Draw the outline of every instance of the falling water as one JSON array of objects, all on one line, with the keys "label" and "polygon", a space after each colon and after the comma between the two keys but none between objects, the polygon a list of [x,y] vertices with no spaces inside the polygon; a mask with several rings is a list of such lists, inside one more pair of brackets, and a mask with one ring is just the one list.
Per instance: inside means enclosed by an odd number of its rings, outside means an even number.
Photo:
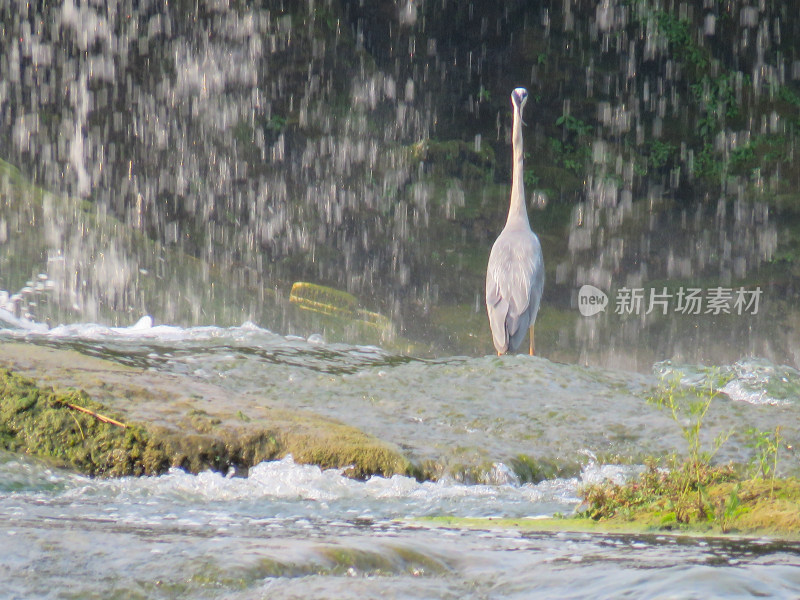
[{"label": "falling water", "polygon": [[[535,227],[542,237],[549,278],[541,321],[541,350],[555,357],[644,369],[661,358],[730,361],[752,353],[797,365],[793,310],[786,300],[793,235],[777,225],[794,223],[791,195],[800,175],[793,164],[800,62],[789,40],[797,24],[785,2],[769,5],[607,1],[592,7],[570,1],[544,8],[511,1],[490,8],[448,1],[367,6],[334,0],[248,7],[219,2],[74,2],[41,6],[7,0],[0,4],[3,52],[0,61],[0,141],[5,165],[0,233],[0,281],[10,313],[46,324],[87,320],[126,325],[149,313],[159,322],[190,324],[259,322],[286,333],[329,332],[327,325],[288,302],[292,282],[309,281],[349,292],[364,307],[391,320],[393,335],[375,338],[420,352],[489,352],[481,296],[487,250],[503,221],[509,180],[509,88],[527,84],[534,97],[528,115],[526,180]],[[763,288],[761,312],[737,319],[615,314],[614,296],[620,288],[656,289],[652,282],[701,287]],[[579,317],[576,292],[588,283],[612,296],[608,311],[591,319]],[[746,330],[747,342],[725,352]]]}]

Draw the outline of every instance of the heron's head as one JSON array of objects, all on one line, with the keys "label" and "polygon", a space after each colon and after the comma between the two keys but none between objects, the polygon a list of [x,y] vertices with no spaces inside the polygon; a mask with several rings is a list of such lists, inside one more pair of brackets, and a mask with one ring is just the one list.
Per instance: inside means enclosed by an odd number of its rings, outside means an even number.
[{"label": "heron's head", "polygon": [[513,90],[511,97],[512,104],[519,112],[521,114],[528,97],[528,93],[526,89],[521,87],[518,87]]}]

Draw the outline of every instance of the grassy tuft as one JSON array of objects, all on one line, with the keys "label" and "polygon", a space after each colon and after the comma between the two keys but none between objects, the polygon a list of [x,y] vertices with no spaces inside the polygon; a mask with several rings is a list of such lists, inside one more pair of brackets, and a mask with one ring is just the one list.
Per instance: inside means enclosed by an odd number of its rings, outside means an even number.
[{"label": "grassy tuft", "polygon": [[722,381],[712,374],[705,386],[700,388],[681,385],[679,375],[663,383],[648,402],[669,413],[682,432],[687,444],[687,456],[681,459],[675,453],[665,459],[663,467],[657,459],[646,460],[646,469],[639,477],[622,484],[607,482],[587,486],[580,491],[585,501],[578,517],[596,520],[627,521],[665,529],[685,527],[718,530],[723,533],[734,531],[772,531],[797,534],[800,530],[800,488],[796,480],[776,479],[777,455],[783,440],[778,427],[774,432],[747,431],[753,439],[751,446],[758,452],[751,466],[757,468],[754,479],[743,479],[732,465],[714,465],[713,459],[732,432],[716,437],[709,447],[701,442],[701,433],[704,421],[713,402],[718,396]]}]

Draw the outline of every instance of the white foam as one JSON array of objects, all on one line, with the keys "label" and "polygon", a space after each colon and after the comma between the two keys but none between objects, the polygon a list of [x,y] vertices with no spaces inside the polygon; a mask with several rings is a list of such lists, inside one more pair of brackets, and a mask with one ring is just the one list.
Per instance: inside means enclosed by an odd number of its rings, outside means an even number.
[{"label": "white foam", "polygon": [[345,507],[357,506],[363,509],[385,510],[386,505],[402,507],[403,514],[480,514],[488,510],[495,514],[503,514],[510,506],[518,514],[541,514],[533,505],[542,502],[576,504],[577,479],[548,481],[537,484],[468,485],[449,480],[419,482],[412,478],[398,475],[388,478],[375,476],[365,481],[351,479],[340,469],[321,469],[317,466],[298,464],[289,456],[281,460],[261,463],[251,468],[247,477],[233,477],[209,471],[193,475],[176,468],[161,476],[103,480],[83,478],[83,484],[72,487],[61,496],[73,500],[89,497],[113,498],[121,503],[166,502],[177,504],[201,504],[242,501],[263,503],[288,502],[292,504],[305,501],[326,509],[335,503]]},{"label": "white foam", "polygon": [[767,404],[773,405],[786,404],[786,402],[777,400],[768,396],[766,389],[752,389],[746,386],[742,380],[734,379],[727,383],[721,390],[732,400],[745,402],[758,405]]},{"label": "white foam", "polygon": [[4,324],[12,328],[22,330],[27,332],[44,333],[48,331],[47,325],[32,320],[24,317],[17,317],[7,309],[0,307],[0,329],[3,329],[3,324]]},{"label": "white foam", "polygon": [[153,317],[147,315],[140,318],[138,322],[129,328],[132,330],[147,330],[152,329],[153,325]]},{"label": "white foam", "polygon": [[325,342],[324,337],[320,334],[316,333],[311,335],[306,339],[307,343],[313,346],[324,346]]},{"label": "white foam", "polygon": [[735,377],[721,389],[731,400],[740,401],[760,405],[785,405],[790,403],[790,398],[795,398],[800,387],[800,372],[793,368],[783,365],[779,366],[765,360],[753,358],[736,362],[731,368]]},{"label": "white foam", "polygon": [[268,330],[259,327],[250,322],[246,322],[240,327],[199,326],[186,328],[173,325],[155,325],[151,316],[144,316],[131,326],[117,327],[93,323],[77,323],[61,325],[48,329],[46,325],[23,321],[19,319],[4,319],[4,311],[0,310],[0,320],[7,320],[14,327],[25,331],[21,333],[33,333],[56,339],[75,339],[92,341],[138,339],[156,340],[172,342],[189,341],[200,341],[224,337],[239,339],[260,335],[280,337]]},{"label": "white foam", "polygon": [[642,470],[642,466],[605,464],[598,464],[592,461],[582,469],[581,480],[582,484],[597,484],[609,481],[619,485],[623,484],[633,477],[639,474]]},{"label": "white foam", "polygon": [[711,368],[698,365],[674,365],[670,360],[654,364],[654,373],[667,381],[679,376],[680,386],[706,389],[713,384],[716,388],[716,381],[721,376],[728,376],[732,378],[720,390],[732,400],[759,405],[786,405],[796,398],[800,389],[800,371],[785,365],[777,365],[765,359],[749,358],[738,361],[730,366]]}]

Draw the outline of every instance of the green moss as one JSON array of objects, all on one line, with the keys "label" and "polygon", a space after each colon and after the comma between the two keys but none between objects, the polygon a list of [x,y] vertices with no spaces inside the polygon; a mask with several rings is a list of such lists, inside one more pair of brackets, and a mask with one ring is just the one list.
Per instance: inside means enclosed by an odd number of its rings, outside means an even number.
[{"label": "green moss", "polygon": [[[350,477],[363,478],[375,474],[389,476],[399,473],[409,475],[416,472],[410,461],[379,440],[343,423],[319,417],[309,423],[306,431],[287,431],[279,436],[281,446],[285,454],[291,454],[298,462],[318,465],[323,468],[342,468]],[[315,417],[305,417],[310,420]]]},{"label": "green moss", "polygon": [[581,517],[512,518],[478,517],[463,517],[442,516],[438,517],[422,517],[413,519],[413,521],[441,527],[464,529],[509,529],[536,532],[573,532],[636,533],[652,531],[651,527],[635,523],[601,522]]},{"label": "green moss", "polygon": [[381,344],[391,346],[395,336],[395,329],[391,320],[382,314],[361,307],[358,299],[350,293],[327,286],[306,282],[295,282],[292,286],[289,298],[290,303],[300,309],[315,314],[305,316],[308,321],[333,339],[357,339],[363,343]]},{"label": "green moss", "polygon": [[372,575],[384,575],[393,573],[393,565],[389,558],[379,553],[339,546],[318,547],[317,551],[329,565],[328,572],[335,574],[343,574],[352,569],[362,573],[368,573]]},{"label": "green moss", "polygon": [[104,407],[92,401],[85,393],[78,391],[57,392],[52,389],[39,389],[33,381],[0,369],[0,447],[53,459],[58,463],[92,475],[152,474],[162,471],[163,457],[150,446],[148,437],[141,427],[131,426],[124,428],[105,422],[68,405],[81,407],[107,417],[116,417]]},{"label": "green moss", "polygon": [[206,411],[198,409],[192,409],[187,413],[186,422],[198,432],[203,433],[209,433],[213,432],[215,428],[221,424],[221,420],[218,418],[211,417]]},{"label": "green moss", "polygon": [[[746,532],[753,531],[763,531],[775,533],[792,532],[800,535],[800,482],[796,479],[778,479],[771,481],[754,479],[744,482],[737,493],[743,509],[732,524],[733,529]],[[712,495],[718,502],[730,494],[733,484],[726,484],[711,490]]]},{"label": "green moss", "polygon": [[323,560],[325,567],[321,572],[333,574],[344,574],[354,570],[360,574],[367,574],[373,576],[405,574],[411,574],[417,576],[430,574],[441,575],[450,573],[450,569],[443,563],[438,560],[414,550],[400,546],[393,546],[384,551],[376,552],[336,545],[317,547],[317,552]]},{"label": "green moss", "polygon": [[377,550],[367,550],[336,544],[321,544],[314,548],[314,555],[305,560],[296,562],[269,557],[264,557],[244,566],[223,566],[214,559],[205,559],[191,566],[191,575],[171,581],[143,582],[141,587],[155,596],[183,597],[199,589],[226,590],[244,590],[268,578],[325,575],[341,576],[355,574],[374,577],[402,575],[424,576],[429,575],[447,575],[452,573],[450,567],[436,558],[400,545],[389,545]]},{"label": "green moss", "polygon": [[394,546],[390,549],[403,563],[406,572],[416,575],[434,574],[441,575],[449,574],[451,570],[447,565],[434,558],[412,549],[401,546]]},{"label": "green moss", "polygon": [[[174,466],[194,473],[209,469],[225,472],[231,467],[248,468],[263,461],[278,459],[292,454],[297,462],[316,464],[323,468],[345,468],[349,476],[362,478],[375,474],[385,475],[417,473],[410,462],[392,447],[352,427],[311,414],[272,412],[273,425],[235,420],[236,426],[200,409],[192,409],[174,425],[163,425],[163,413],[153,412],[152,422],[131,423],[107,406],[94,401],[83,391],[58,391],[39,387],[34,381],[0,368],[0,448],[35,455],[90,475],[111,476],[159,474]],[[102,421],[95,416],[76,410],[76,406],[125,423],[125,428]]]}]

